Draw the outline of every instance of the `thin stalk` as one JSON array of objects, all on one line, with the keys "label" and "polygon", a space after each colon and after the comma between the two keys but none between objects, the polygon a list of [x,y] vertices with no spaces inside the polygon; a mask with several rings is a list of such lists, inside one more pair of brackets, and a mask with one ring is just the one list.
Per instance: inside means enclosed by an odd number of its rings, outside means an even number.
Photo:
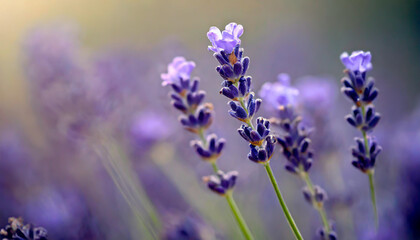
[{"label": "thin stalk", "polygon": [[295,239],[302,240],[303,238],[290,212],[289,211],[287,206],[283,198],[278,185],[271,168],[269,164],[270,163],[268,163],[264,165],[264,166],[266,170],[274,189],[282,209],[291,229],[295,237]]},{"label": "thin stalk", "polygon": [[[323,204],[317,204],[313,206],[315,207],[315,208],[319,213],[321,218],[324,226],[324,228],[328,234],[330,232],[330,228],[328,220],[325,209],[324,210]],[[306,184],[308,188],[312,195],[314,195],[315,190],[314,189],[313,184],[309,176],[306,172],[301,172],[300,175],[303,180]]]},{"label": "thin stalk", "polygon": [[[240,211],[236,204],[231,192],[228,192],[225,196],[228,203],[239,227],[244,235],[245,239],[249,240],[253,240],[253,238],[251,232],[248,227],[243,217],[242,216]],[[204,133],[203,129],[199,129],[198,134],[204,146],[207,146],[207,141],[205,137],[205,133]],[[219,169],[217,165],[216,160],[210,162],[213,169],[214,173],[218,173]]]},{"label": "thin stalk", "polygon": [[[370,188],[371,200],[374,211],[375,224],[376,230],[378,227],[378,215],[376,202],[376,198],[374,182],[374,171],[372,170],[370,171],[368,171],[369,182]],[[368,157],[369,157],[370,154],[369,149],[369,145],[366,131],[362,130],[361,131],[363,135],[364,143],[365,147],[365,151]],[[364,117],[365,115],[365,106],[363,105],[361,106],[362,114]]]},{"label": "thin stalk", "polygon": [[207,145],[207,139],[206,141],[204,130],[201,128],[199,128],[198,133],[197,133],[200,138],[200,139],[202,142],[205,148]]},{"label": "thin stalk", "polygon": [[215,161],[211,163],[213,170],[216,174],[217,174],[217,173],[219,169]]},{"label": "thin stalk", "polygon": [[372,171],[371,170],[368,174],[369,177],[370,189],[372,204],[374,209],[375,219],[375,224],[376,230],[378,227],[378,216],[376,203],[376,199],[374,183],[374,172]]},{"label": "thin stalk", "polygon": [[233,214],[243,234],[245,239],[249,240],[253,240],[253,236],[240,212],[239,208],[238,208],[236,203],[232,195],[232,192],[228,192],[225,196]]}]

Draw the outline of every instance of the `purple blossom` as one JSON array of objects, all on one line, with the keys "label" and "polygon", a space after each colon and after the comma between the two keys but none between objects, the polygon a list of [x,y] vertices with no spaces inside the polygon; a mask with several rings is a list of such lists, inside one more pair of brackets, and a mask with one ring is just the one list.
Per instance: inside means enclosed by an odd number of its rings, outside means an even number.
[{"label": "purple blossom", "polygon": [[208,184],[208,188],[214,192],[223,196],[224,195],[229,191],[233,190],[234,185],[235,186],[238,175],[238,171],[232,171],[225,173],[223,171],[219,170],[216,174],[204,177],[203,176],[203,181]]},{"label": "purple blossom", "polygon": [[161,74],[161,78],[163,81],[161,86],[165,86],[169,84],[177,83],[182,79],[187,80],[185,79],[190,79],[190,75],[192,71],[195,67],[195,63],[192,61],[188,61],[183,57],[175,57],[172,62],[168,65],[168,73],[165,73]]},{"label": "purple blossom", "polygon": [[208,49],[214,52],[218,52],[225,51],[225,53],[229,54],[232,52],[236,45],[241,44],[241,40],[239,38],[243,33],[243,26],[235,23],[228,23],[230,24],[226,25],[225,30],[221,32],[219,28],[215,27],[210,27],[210,29],[207,35],[208,38],[212,44],[212,46],[208,46]]},{"label": "purple blossom", "polygon": [[166,138],[172,133],[172,124],[166,120],[165,114],[159,114],[154,111],[146,110],[147,111],[142,111],[142,113],[134,117],[132,124],[130,128],[130,134],[135,145],[140,146],[149,146],[149,145]]},{"label": "purple blossom", "polygon": [[362,73],[368,71],[372,69],[371,58],[371,52],[355,51],[350,55],[346,52],[342,53],[340,57],[341,60],[343,64],[348,70],[353,71],[357,71]]},{"label": "purple blossom", "polygon": [[266,82],[262,87],[259,94],[265,101],[269,103],[269,107],[276,108],[280,107],[278,106],[283,106],[291,104],[291,105],[295,105],[297,98],[299,94],[299,90],[295,88],[290,86],[290,79],[289,75],[283,73],[278,75],[278,81],[274,83]]},{"label": "purple blossom", "polygon": [[318,112],[326,112],[329,108],[333,106],[337,95],[336,89],[337,87],[333,80],[329,78],[317,77],[312,76],[308,76],[300,79],[297,85],[300,95],[299,100],[305,108],[311,111]]}]

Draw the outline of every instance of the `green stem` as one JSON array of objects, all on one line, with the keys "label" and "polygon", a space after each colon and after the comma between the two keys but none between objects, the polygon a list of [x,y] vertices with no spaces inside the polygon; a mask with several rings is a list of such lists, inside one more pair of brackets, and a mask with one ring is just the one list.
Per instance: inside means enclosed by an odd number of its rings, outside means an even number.
[{"label": "green stem", "polygon": [[280,190],[269,163],[268,163],[264,165],[271,182],[275,191],[280,204],[291,229],[296,239],[301,240],[303,239],[295,222],[290,212],[289,211],[280,191]]},{"label": "green stem", "polygon": [[[323,204],[317,204],[313,206],[315,207],[315,208],[319,213],[321,218],[324,226],[324,228],[328,234],[330,232],[330,228],[328,220],[325,209],[324,210]],[[313,185],[313,184],[309,176],[306,172],[302,171],[301,171],[300,175],[302,179],[303,179],[312,195],[313,196],[315,195],[315,191]]]},{"label": "green stem", "polygon": [[212,162],[211,164],[214,172],[217,174],[218,170],[219,170],[217,165],[216,162]]},{"label": "green stem", "polygon": [[225,196],[233,214],[246,240],[251,240],[254,238],[253,237],[244,219],[241,214],[239,209],[232,195],[232,192],[228,192]]},{"label": "green stem", "polygon": [[205,148],[207,144],[207,139],[206,141],[204,130],[201,128],[200,127],[197,134],[199,135],[200,139],[202,142],[203,144]]},{"label": "green stem", "polygon": [[374,172],[372,171],[371,170],[368,174],[369,177],[370,189],[372,204],[374,209],[375,219],[375,224],[376,230],[378,227],[378,216],[376,202],[375,190],[374,183]]},{"label": "green stem", "polygon": [[[228,192],[225,196],[233,214],[246,240],[253,240],[252,234],[251,233],[243,217],[242,216],[240,211],[236,204],[236,203],[233,197],[232,192]],[[211,163],[214,173],[218,174],[217,173],[219,170],[216,161],[211,162]]]}]

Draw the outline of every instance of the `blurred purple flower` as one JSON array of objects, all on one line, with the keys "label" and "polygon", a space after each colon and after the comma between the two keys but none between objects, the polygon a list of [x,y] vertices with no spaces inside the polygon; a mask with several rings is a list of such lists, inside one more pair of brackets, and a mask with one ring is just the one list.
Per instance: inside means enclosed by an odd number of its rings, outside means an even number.
[{"label": "blurred purple flower", "polygon": [[372,69],[371,58],[371,53],[369,52],[357,51],[353,51],[351,55],[350,56],[347,52],[343,52],[340,57],[341,60],[343,64],[348,70],[353,71],[357,71],[362,73],[368,71]]},{"label": "blurred purple flower", "polygon": [[[61,239],[77,239],[82,238],[86,235],[93,234],[87,232],[94,230],[87,224],[91,224],[92,219],[90,219],[90,212],[82,198],[78,192],[70,188],[66,187],[54,188],[50,187],[46,187],[37,193],[39,194],[31,197],[23,207],[25,210],[25,215],[26,219],[33,221],[47,228],[51,236],[57,236],[64,237]],[[62,229],[72,229],[72,231],[65,234],[67,235],[62,235]]]},{"label": "blurred purple flower", "polygon": [[172,124],[169,122],[164,114],[160,114],[154,111],[146,110],[134,117],[131,125],[130,132],[134,145],[139,146],[150,146],[158,141],[163,140],[170,136],[172,132]]},{"label": "blurred purple flower", "polygon": [[215,239],[219,239],[215,235],[214,230],[202,221],[202,219],[190,213],[188,215],[184,215],[176,214],[172,213],[165,216],[166,221],[165,232],[162,238],[164,240],[198,240]]},{"label": "blurred purple flower", "polygon": [[323,113],[328,111],[334,104],[337,94],[337,86],[333,79],[327,78],[318,77],[310,76],[300,78],[296,86],[299,91],[299,102],[302,103],[303,107],[313,113]]},{"label": "blurred purple flower", "polygon": [[283,73],[278,75],[278,81],[274,83],[268,82],[263,85],[259,93],[262,99],[268,103],[268,107],[276,109],[280,106],[290,105],[295,105],[297,101],[297,97],[299,94],[299,90],[291,86],[290,85],[290,76]]},{"label": "blurred purple flower", "polygon": [[89,127],[91,123],[91,116],[96,113],[95,106],[96,103],[93,98],[89,79],[78,57],[78,44],[77,37],[73,28],[66,26],[53,26],[33,29],[28,35],[24,43],[25,65],[28,81],[31,85],[33,94],[36,100],[40,111],[49,128],[70,139],[79,139]]},{"label": "blurred purple flower", "polygon": [[44,27],[33,29],[28,35],[23,45],[27,60],[26,63],[26,71],[31,80],[36,84],[40,84],[42,87],[49,83],[56,81],[68,82],[74,79],[80,78],[81,70],[75,61],[78,48],[77,34],[73,27],[66,25],[67,26]]},{"label": "blurred purple flower", "polygon": [[235,23],[228,23],[230,24],[226,25],[225,30],[221,32],[219,28],[215,27],[210,27],[210,29],[207,35],[208,38],[212,44],[212,46],[208,46],[208,49],[212,51],[217,53],[218,52],[225,51],[226,54],[230,54],[232,52],[236,45],[241,44],[241,40],[239,38],[243,33],[243,26]]},{"label": "blurred purple flower", "polygon": [[188,61],[183,57],[175,57],[172,62],[168,65],[168,73],[165,73],[161,74],[161,78],[163,81],[161,86],[165,86],[169,84],[177,84],[180,80],[181,79],[185,80],[190,79],[190,75],[192,71],[195,67],[195,63],[192,61]]}]

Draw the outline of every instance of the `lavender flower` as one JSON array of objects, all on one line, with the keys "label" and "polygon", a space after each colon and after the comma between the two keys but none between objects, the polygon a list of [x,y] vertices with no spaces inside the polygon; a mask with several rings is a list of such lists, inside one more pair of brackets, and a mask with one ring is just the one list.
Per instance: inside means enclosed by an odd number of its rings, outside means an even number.
[{"label": "lavender flower", "polygon": [[[199,80],[195,78],[191,83],[190,78],[190,73],[196,63],[192,62],[188,62],[182,57],[176,57],[168,67],[168,73],[160,75],[163,81],[163,86],[170,85],[174,91],[171,95],[172,101],[172,105],[184,114],[179,119],[179,120],[186,130],[197,134],[207,129],[211,125],[213,116],[213,106],[209,103],[202,104],[206,92],[198,90]],[[184,67],[173,67],[176,66],[180,66],[184,64]]]},{"label": "lavender flower", "polygon": [[[277,117],[271,119],[271,123],[275,126],[277,126],[282,130],[277,137],[277,141],[282,148],[283,155],[287,161],[285,169],[291,173],[298,175],[304,181],[306,185],[303,189],[303,195],[306,201],[312,205],[319,213],[322,219],[324,225],[321,238],[331,240],[336,239],[336,234],[329,225],[323,205],[324,201],[328,198],[326,192],[319,186],[313,185],[308,173],[313,163],[313,153],[311,146],[310,132],[302,123],[302,117],[295,113],[294,106],[291,104],[297,101],[293,98],[298,94],[292,96],[293,101],[272,101],[276,105],[272,106],[277,109]],[[277,99],[289,99],[291,95],[287,91],[295,91],[293,87],[290,86],[290,79],[283,74],[282,80],[281,87],[288,88],[288,90],[271,92],[266,98]],[[263,92],[270,90],[267,87]]]},{"label": "lavender flower", "polygon": [[47,240],[48,238],[47,230],[41,227],[34,227],[30,224],[24,224],[23,220],[24,219],[20,218],[11,217],[10,219],[9,217],[9,225],[8,225],[3,229],[1,229],[0,234],[3,240]]},{"label": "lavender flower", "polygon": [[255,130],[250,127],[246,125],[241,125],[241,128],[238,129],[239,134],[248,142],[253,145],[257,146],[261,146],[265,138],[269,135],[270,131],[270,122],[267,120],[261,117],[260,117],[256,120],[257,122],[257,129]]},{"label": "lavender flower", "polygon": [[294,108],[290,105],[286,106],[280,106],[278,109],[278,116],[280,117],[271,120],[273,124],[279,127],[283,130],[283,134],[277,137],[277,141],[282,148],[282,153],[289,163],[285,165],[285,169],[290,172],[296,174],[303,172],[307,172],[311,168],[313,160],[313,153],[310,147],[311,141],[309,136],[310,132],[301,124],[302,118],[294,113]]},{"label": "lavender flower", "polygon": [[[202,103],[205,96],[205,91],[198,91],[199,80],[195,79],[190,84],[190,73],[189,69],[185,75],[185,68],[177,68],[173,71],[168,66],[168,74],[162,74],[163,85],[170,84],[174,91],[171,95],[172,101],[172,105],[184,114],[180,118],[181,123],[185,129],[198,135],[200,140],[192,141],[192,145],[200,157],[211,164],[216,175],[203,178],[210,190],[219,194],[225,197],[238,224],[245,238],[249,240],[253,239],[252,235],[246,223],[241,214],[231,193],[236,181],[238,173],[236,171],[232,171],[225,174],[218,167],[216,162],[225,144],[225,139],[218,139],[215,134],[211,134],[206,137],[205,132],[212,122],[212,113],[213,108],[210,103]],[[247,111],[240,106],[232,110],[232,114],[240,118],[244,118],[254,113],[259,108],[257,101],[250,98],[247,105]],[[179,82],[172,81],[168,81],[168,75],[179,76]],[[175,58],[171,65],[180,59]]]},{"label": "lavender flower", "polygon": [[212,51],[217,53],[218,52],[224,51],[225,53],[230,54],[237,45],[241,43],[241,41],[239,38],[243,33],[243,26],[235,23],[228,23],[230,24],[226,25],[225,30],[221,32],[217,27],[210,27],[210,29],[207,35],[208,38],[212,44],[213,45],[207,48]]},{"label": "lavender flower", "polygon": [[164,73],[160,75],[163,81],[161,86],[164,86],[172,84],[179,83],[180,79],[189,79],[192,71],[195,67],[195,63],[191,61],[186,61],[185,57],[175,57],[172,62],[168,65],[168,73]]},{"label": "lavender flower", "polygon": [[[353,149],[359,149],[360,146],[364,148],[364,151],[357,151],[353,150],[353,155],[356,159],[352,164],[357,168],[364,172],[369,173],[365,171],[374,168],[376,153],[379,153],[381,148],[377,144],[377,143],[367,136],[367,133],[372,131],[377,125],[381,118],[380,114],[375,111],[375,107],[372,102],[378,96],[378,91],[374,85],[374,80],[371,78],[366,79],[366,71],[372,68],[370,52],[365,52],[360,51],[356,52],[353,52],[351,56],[346,53],[341,54],[341,58],[343,65],[347,68],[345,72],[349,75],[342,79],[343,86],[341,90],[354,104],[352,108],[352,114],[348,115],[345,117],[348,123],[362,132],[363,136],[363,141],[360,139],[356,139],[357,147]],[[374,156],[371,159],[371,149]]]},{"label": "lavender flower", "polygon": [[329,228],[330,230],[328,231],[325,227],[321,228],[318,229],[318,234],[321,239],[330,240],[337,240],[338,238],[336,232],[335,234],[335,229],[334,224],[330,224]]},{"label": "lavender flower", "polygon": [[372,106],[367,106],[364,114],[362,110],[363,109],[356,107],[358,106],[353,106],[352,109],[352,114],[345,116],[345,118],[349,124],[356,128],[366,132],[370,132],[375,128],[379,121],[381,117],[380,114],[375,112],[375,108]]},{"label": "lavender flower", "polygon": [[363,172],[366,173],[374,167],[376,160],[377,155],[382,151],[382,148],[377,144],[376,140],[371,137],[368,137],[368,151],[366,151],[364,140],[365,139],[359,138],[355,138],[355,140],[357,144],[357,146],[352,148],[352,156],[356,159],[352,161],[353,166],[357,168]]},{"label": "lavender flower", "polygon": [[343,52],[340,57],[341,60],[346,69],[350,70],[350,71],[363,73],[372,69],[371,58],[371,52],[355,51],[350,55],[346,52]]},{"label": "lavender flower", "polygon": [[170,215],[165,219],[169,219],[169,223],[163,237],[163,240],[199,240],[212,239],[215,237],[213,232],[199,218],[187,215],[188,216],[184,216]]},{"label": "lavender flower", "polygon": [[248,155],[248,159],[254,162],[264,164],[268,163],[271,160],[275,145],[276,142],[275,137],[271,136],[267,136],[264,140],[264,144],[258,146],[251,144],[250,145],[251,150],[249,154]]},{"label": "lavender flower", "polygon": [[129,130],[130,135],[134,144],[140,147],[144,145],[149,146],[154,143],[161,140],[166,139],[172,132],[171,124],[166,120],[166,115],[150,110],[144,110],[142,113],[137,115],[133,118],[131,126]]},{"label": "lavender flower", "polygon": [[278,75],[278,81],[274,83],[267,82],[263,84],[262,88],[259,92],[259,94],[264,100],[264,101],[268,102],[268,109],[275,109],[279,106],[291,105],[295,105],[297,101],[297,97],[299,94],[299,90],[291,86],[290,85],[290,76],[283,73]]},{"label": "lavender flower", "polygon": [[203,160],[214,161],[219,157],[224,146],[226,141],[222,138],[218,139],[216,134],[211,134],[207,136],[207,140],[206,141],[208,144],[207,143],[205,147],[202,141],[194,141],[193,140],[192,145],[195,149],[197,153]]},{"label": "lavender flower", "polygon": [[235,185],[238,174],[238,172],[236,171],[232,171],[225,173],[224,172],[219,170],[216,175],[212,175],[204,177],[203,176],[203,181],[207,183],[209,189],[216,193],[220,195],[225,195],[227,192],[232,190]]},{"label": "lavender flower", "polygon": [[223,79],[221,93],[232,101],[227,102],[230,107],[229,114],[236,119],[246,124],[241,126],[238,130],[239,134],[250,144],[250,151],[248,155],[249,160],[263,165],[273,186],[280,204],[296,239],[303,239],[284,201],[269,163],[273,153],[276,140],[273,136],[269,135],[270,131],[268,121],[262,118],[257,118],[257,129],[253,124],[253,118],[259,110],[262,100],[260,99],[255,99],[254,95],[251,91],[251,82],[252,78],[249,76],[245,76],[250,61],[248,57],[243,57],[244,50],[240,47],[241,42],[239,38],[243,32],[243,26],[231,23],[226,26],[226,30],[222,33],[215,27],[211,27],[207,35],[213,46],[208,49],[215,52],[214,56],[220,65],[216,67],[216,70]]},{"label": "lavender flower", "polygon": [[341,90],[354,104],[352,108],[352,114],[347,116],[346,119],[352,126],[360,130],[363,136],[363,139],[356,138],[357,146],[352,149],[352,154],[355,159],[352,163],[359,170],[368,175],[371,194],[371,198],[375,216],[375,222],[377,226],[378,221],[376,204],[376,200],[373,177],[375,164],[377,156],[380,152],[381,148],[367,133],[372,131],[378,123],[380,119],[380,115],[375,112],[375,107],[372,102],[375,100],[378,95],[378,91],[374,85],[374,81],[373,78],[366,79],[366,72],[372,68],[370,52],[357,51],[352,53],[349,57],[347,53],[343,53],[340,58],[343,64],[346,68],[345,72],[349,76],[342,79],[343,86]]},{"label": "lavender flower", "polygon": [[336,88],[335,79],[328,77],[306,76],[298,80],[296,85],[299,92],[299,97],[298,99],[301,105],[312,114],[326,114],[334,105],[335,100],[337,95],[336,92]]}]

